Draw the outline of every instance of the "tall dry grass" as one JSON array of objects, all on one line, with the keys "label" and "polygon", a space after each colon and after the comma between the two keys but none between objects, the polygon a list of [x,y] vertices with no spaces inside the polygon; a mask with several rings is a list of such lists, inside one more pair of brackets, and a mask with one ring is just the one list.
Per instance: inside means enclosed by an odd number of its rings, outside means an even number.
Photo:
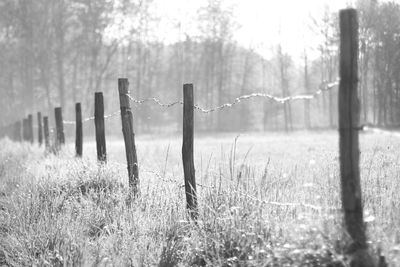
[{"label": "tall dry grass", "polygon": [[[123,163],[123,149],[119,142],[109,142],[110,160],[107,165],[99,165],[90,156],[93,150],[90,146],[83,152],[88,156],[82,160],[74,158],[69,146],[59,155],[45,154],[43,150],[27,144],[16,144],[6,140],[0,141],[0,265],[13,266],[264,266],[348,266],[342,251],[347,238],[341,226],[340,199],[336,133],[298,133],[293,135],[242,136],[235,140],[235,136],[211,138],[203,137],[196,140],[196,166],[199,195],[200,214],[198,223],[191,222],[185,212],[183,181],[179,156],[179,140],[144,140],[138,144],[141,167],[141,195],[137,198],[131,196],[127,187],[126,169]],[[375,251],[380,249],[392,266],[399,266],[400,176],[399,154],[400,139],[368,135],[362,137],[361,169],[365,216],[371,248]]]}]

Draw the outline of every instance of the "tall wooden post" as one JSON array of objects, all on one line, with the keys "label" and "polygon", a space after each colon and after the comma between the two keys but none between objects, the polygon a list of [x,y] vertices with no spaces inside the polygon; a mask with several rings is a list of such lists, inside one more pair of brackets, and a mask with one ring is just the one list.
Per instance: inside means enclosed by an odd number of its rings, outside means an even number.
[{"label": "tall wooden post", "polygon": [[28,132],[29,124],[28,118],[24,118],[22,122],[23,130],[22,129],[23,135],[22,133],[23,137],[23,141],[29,141],[29,136]]},{"label": "tall wooden post", "polygon": [[132,113],[131,106],[128,95],[129,95],[129,84],[128,79],[124,78],[120,78],[118,81],[118,85],[119,101],[121,110],[122,132],[124,136],[125,146],[126,162],[128,167],[129,187],[133,190],[134,194],[137,194],[139,190],[139,171],[136,152],[135,138],[135,134],[133,131],[133,117]]},{"label": "tall wooden post", "polygon": [[94,119],[95,125],[96,139],[97,155],[98,161],[102,162],[106,162],[106,144],[105,135],[104,114],[104,103],[103,96],[102,92],[96,92],[95,95],[95,110]]},{"label": "tall wooden post", "polygon": [[42,117],[41,112],[38,112],[37,114],[38,130],[38,140],[39,146],[41,146],[43,142],[43,138],[42,125]]},{"label": "tall wooden post", "polygon": [[28,117],[28,141],[30,141],[32,145],[34,141],[33,128],[33,118],[32,114],[29,114]]},{"label": "tall wooden post", "polygon": [[47,151],[50,147],[49,132],[49,127],[48,118],[49,117],[45,116],[43,118],[43,125],[44,135],[45,147]]},{"label": "tall wooden post", "polygon": [[83,147],[83,137],[82,124],[82,120],[81,103],[76,103],[75,107],[76,117],[76,135],[75,144],[76,156],[78,157],[82,157]]},{"label": "tall wooden post", "polygon": [[338,101],[339,99],[339,128],[341,189],[342,207],[344,214],[344,219],[345,227],[353,242],[348,249],[348,253],[354,255],[352,266],[373,266],[372,260],[368,258],[365,230],[363,219],[362,194],[360,182],[359,157],[359,134],[358,136],[359,125],[360,107],[357,90],[358,76],[357,72],[358,68],[358,24],[357,11],[353,9],[340,10],[340,83]]},{"label": "tall wooden post", "polygon": [[21,142],[22,138],[21,137],[21,127],[22,129],[21,121],[17,121],[16,123],[15,121],[14,128],[14,140],[18,142]]},{"label": "tall wooden post", "polygon": [[182,156],[184,172],[185,188],[187,208],[192,219],[197,220],[198,214],[196,188],[195,173],[193,148],[194,146],[194,107],[193,84],[184,84],[183,89],[183,135]]},{"label": "tall wooden post", "polygon": [[60,107],[56,107],[55,110],[56,129],[56,145],[57,149],[59,149],[61,145],[65,144],[65,139],[63,123],[62,110],[62,108]]},{"label": "tall wooden post", "polygon": [[121,116],[122,126],[122,130],[124,138],[126,155],[129,183],[130,188],[133,190],[134,194],[137,194],[138,190],[139,182],[139,176],[137,156],[136,148],[135,143],[135,138],[133,128],[133,116],[128,95],[129,95],[129,84],[128,79],[124,78],[120,78],[118,81],[118,87],[120,103]]}]

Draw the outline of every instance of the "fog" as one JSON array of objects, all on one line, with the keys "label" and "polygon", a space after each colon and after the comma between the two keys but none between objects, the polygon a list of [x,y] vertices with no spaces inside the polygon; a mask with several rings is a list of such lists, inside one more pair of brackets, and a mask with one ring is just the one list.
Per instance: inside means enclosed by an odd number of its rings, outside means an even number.
[{"label": "fog", "polygon": [[[33,1],[2,0],[0,4],[0,78],[1,124],[6,125],[38,111],[50,117],[50,125],[54,128],[54,107],[62,106],[64,121],[73,121],[75,117],[74,103],[81,102],[84,119],[94,115],[94,92],[104,92],[105,115],[114,114],[119,108],[117,78],[129,78],[134,118],[134,126],[137,132],[173,132],[181,130],[182,110],[180,104],[169,107],[159,105],[182,101],[182,84],[194,83],[195,104],[205,110],[234,102],[237,97],[255,93],[278,97],[313,95],[312,99],[282,103],[263,96],[242,100],[239,104],[220,109],[216,112],[195,112],[196,131],[250,131],[333,128],[337,126],[337,86],[326,87],[338,79],[338,8],[351,4],[307,1],[302,5],[293,2],[293,8],[285,14],[285,5],[290,7],[290,0],[278,5],[268,1],[253,1],[247,4],[242,1],[200,1],[195,4],[149,0],[108,1],[104,0],[42,0]],[[400,53],[400,3],[393,1],[359,0],[351,5],[359,10],[360,36],[359,81],[361,113],[361,122],[390,127],[399,125]],[[118,116],[111,116],[106,123],[106,132],[120,134],[120,122]],[[93,123],[85,128],[85,135],[93,131]],[[139,104],[134,101],[156,98]]]}]

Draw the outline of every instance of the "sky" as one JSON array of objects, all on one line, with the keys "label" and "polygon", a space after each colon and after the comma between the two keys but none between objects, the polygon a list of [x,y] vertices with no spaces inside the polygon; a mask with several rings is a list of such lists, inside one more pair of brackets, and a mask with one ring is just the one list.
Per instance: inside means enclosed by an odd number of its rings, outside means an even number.
[{"label": "sky", "polygon": [[[326,7],[333,12],[337,12],[341,9],[351,6],[352,0],[225,0],[226,4],[233,7],[236,20],[239,26],[233,37],[237,42],[246,47],[254,49],[263,56],[267,58],[271,55],[271,46],[281,43],[285,52],[291,54],[294,58],[302,56],[306,47],[308,55],[317,54],[315,48],[319,40],[315,33],[309,28],[312,24],[312,18],[318,21],[322,16]],[[180,38],[183,39],[185,34],[192,35],[196,35],[196,28],[194,22],[196,18],[196,11],[200,7],[206,5],[207,0],[156,0],[157,7],[155,11],[163,18],[160,24],[157,35],[166,42],[173,42]],[[180,30],[175,26],[180,24]]]}]

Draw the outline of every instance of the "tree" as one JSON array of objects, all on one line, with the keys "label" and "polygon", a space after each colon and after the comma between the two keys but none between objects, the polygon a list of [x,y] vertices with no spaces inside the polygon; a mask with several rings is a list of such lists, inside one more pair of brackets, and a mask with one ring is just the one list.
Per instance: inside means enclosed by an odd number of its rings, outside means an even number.
[{"label": "tree", "polygon": [[[292,64],[292,61],[290,56],[282,51],[282,46],[280,43],[277,47],[277,61],[279,72],[280,86],[282,94],[282,97],[290,96],[289,85],[289,70]],[[287,132],[293,128],[292,119],[292,110],[290,101],[286,101],[283,105],[284,117],[284,123],[285,131]]]},{"label": "tree", "polygon": [[[306,94],[309,94],[310,92],[310,83],[309,79],[308,62],[307,52],[305,48],[304,50],[304,86]],[[311,128],[310,109],[310,100],[306,99],[305,101],[304,99],[304,115],[305,127],[306,129],[310,129]]]},{"label": "tree", "polygon": [[[233,50],[231,45],[232,41],[233,32],[236,28],[237,24],[234,18],[234,11],[232,6],[226,6],[226,1],[220,0],[208,0],[207,5],[199,9],[199,27],[201,35],[201,40],[204,44],[203,55],[205,59],[204,72],[205,70],[205,93],[207,97],[207,103],[214,105],[220,105],[229,99],[230,92],[226,86],[229,79],[228,69],[233,55]],[[219,130],[223,129],[224,125],[223,113],[219,112],[216,118],[215,128]]]}]

